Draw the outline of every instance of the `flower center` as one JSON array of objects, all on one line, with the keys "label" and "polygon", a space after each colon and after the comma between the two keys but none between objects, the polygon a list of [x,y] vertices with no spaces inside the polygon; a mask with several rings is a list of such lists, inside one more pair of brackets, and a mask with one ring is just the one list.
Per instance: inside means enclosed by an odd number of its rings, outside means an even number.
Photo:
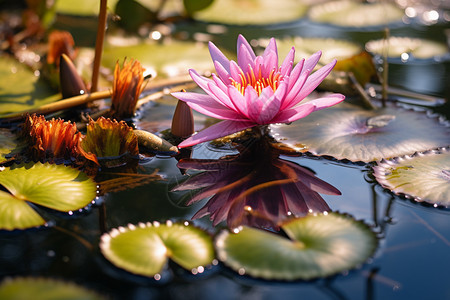
[{"label": "flower center", "polygon": [[242,70],[239,76],[240,80],[236,81],[235,79],[231,78],[231,84],[235,87],[240,91],[243,96],[245,92],[245,88],[249,85],[253,87],[259,96],[264,88],[271,87],[275,92],[279,85],[282,78],[279,71],[275,70],[271,71],[268,77],[263,77],[261,73],[261,69],[260,68],[258,74],[255,74],[254,69],[250,68],[249,72],[245,73]]}]

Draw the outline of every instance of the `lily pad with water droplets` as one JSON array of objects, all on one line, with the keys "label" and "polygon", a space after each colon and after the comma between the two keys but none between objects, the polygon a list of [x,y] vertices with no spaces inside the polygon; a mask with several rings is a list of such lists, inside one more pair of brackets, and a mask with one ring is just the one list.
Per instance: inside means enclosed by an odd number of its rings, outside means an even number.
[{"label": "lily pad with water droplets", "polygon": [[214,258],[214,251],[211,237],[209,234],[198,228],[184,224],[174,223],[169,221],[165,224],[153,223],[139,223],[137,226],[130,224],[126,227],[121,227],[112,230],[101,237],[100,248],[104,256],[114,265],[127,271],[135,274],[152,277],[161,273],[166,265],[169,258],[185,269],[190,270],[196,270],[200,267],[211,264]]},{"label": "lily pad with water droplets", "polygon": [[96,196],[96,186],[95,182],[82,172],[73,168],[60,165],[36,163],[36,164],[17,165],[6,169],[0,173],[0,185],[9,192],[0,191],[0,229],[12,230],[15,229],[24,229],[42,225],[46,222],[29,206],[27,202],[36,204],[56,210],[66,212],[81,209],[88,205]]},{"label": "lily pad with water droplets", "polygon": [[425,113],[402,108],[390,107],[373,110],[364,110],[348,103],[342,103],[323,110],[317,111],[306,117],[289,125],[271,125],[272,133],[278,141],[301,152],[309,152],[315,155],[324,156],[331,156],[339,160],[345,159],[356,162],[357,161],[368,162],[410,154],[435,148],[448,146],[450,139],[450,128],[440,123],[437,117],[431,117]]},{"label": "lily pad with water droplets", "polygon": [[301,18],[305,15],[308,6],[296,0],[279,0],[275,1],[271,0],[215,0],[210,6],[203,10],[197,12],[193,14],[193,18],[197,20],[208,22],[236,25],[264,25],[295,21]]},{"label": "lily pad with water droplets", "polygon": [[17,278],[4,280],[0,285],[0,299],[17,300],[28,299],[51,300],[71,300],[78,299],[89,300],[106,299],[92,291],[86,289],[73,283],[52,279],[36,277],[38,278],[26,277],[28,278]]},{"label": "lily pad with water droplets", "polygon": [[344,27],[357,27],[380,26],[395,22],[401,22],[404,15],[403,11],[393,3],[386,2],[380,3],[369,3],[347,0],[345,1],[332,1],[317,5],[311,8],[308,12],[308,16],[312,21],[331,24]]},{"label": "lily pad with water droplets", "polygon": [[3,78],[0,82],[0,118],[7,116],[9,113],[26,112],[30,110],[55,101],[61,98],[61,96],[53,90],[43,81],[25,66],[14,59],[2,56],[4,57],[0,57],[0,78]]},{"label": "lily pad with water droplets", "polygon": [[345,271],[352,269],[365,262],[374,252],[377,246],[377,238],[367,225],[348,216],[337,213],[329,213],[327,214],[309,215],[305,217],[291,220],[281,226],[288,238],[269,232],[248,227],[243,227],[237,234],[226,231],[221,232],[217,238],[216,243],[218,258],[241,275],[245,274],[270,280],[308,280],[330,276]]},{"label": "lily pad with water droplets", "polygon": [[390,160],[385,160],[378,162],[374,168],[374,175],[377,181],[384,187],[390,190],[396,194],[404,195],[408,198],[421,202],[425,202],[433,205],[450,207],[450,148],[443,148],[445,149],[431,151],[424,153],[419,153],[414,155],[397,158]]}]

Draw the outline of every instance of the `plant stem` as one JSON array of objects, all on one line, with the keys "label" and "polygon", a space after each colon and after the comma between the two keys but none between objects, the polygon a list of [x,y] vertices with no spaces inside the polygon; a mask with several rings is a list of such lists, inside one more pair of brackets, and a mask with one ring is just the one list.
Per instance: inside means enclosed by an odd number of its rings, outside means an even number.
[{"label": "plant stem", "polygon": [[98,87],[98,81],[100,65],[104,39],[106,29],[107,13],[107,0],[101,0],[100,3],[99,19],[97,33],[95,48],[95,54],[93,68],[91,86],[91,92],[96,92]]},{"label": "plant stem", "polygon": [[70,98],[65,99],[44,105],[36,109],[17,113],[13,113],[3,116],[2,119],[8,119],[8,121],[13,121],[22,119],[26,113],[33,114],[46,114],[70,108],[91,102],[97,100],[106,98],[112,96],[112,91],[107,90],[105,91],[96,92],[94,93],[81,95]]}]

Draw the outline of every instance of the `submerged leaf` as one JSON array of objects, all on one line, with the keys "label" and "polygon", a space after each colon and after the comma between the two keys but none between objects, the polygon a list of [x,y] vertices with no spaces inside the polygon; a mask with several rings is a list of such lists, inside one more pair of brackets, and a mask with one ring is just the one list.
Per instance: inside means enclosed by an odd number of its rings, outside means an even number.
[{"label": "submerged leaf", "polygon": [[4,280],[0,285],[0,299],[18,300],[25,299],[54,300],[72,300],[76,299],[93,300],[103,299],[105,298],[95,293],[73,283],[52,279],[38,277],[34,278],[31,277],[27,278],[16,278]]},{"label": "submerged leaf", "polygon": [[377,181],[384,187],[390,190],[396,194],[404,195],[417,201],[421,202],[425,202],[433,205],[450,206],[450,152],[449,147],[445,149],[396,158],[391,160],[385,160],[378,162],[374,168],[374,175]]},{"label": "submerged leaf", "polygon": [[340,160],[345,159],[352,161],[359,161],[368,162],[410,154],[419,151],[424,151],[439,147],[444,147],[449,144],[450,130],[447,126],[440,125],[438,119],[429,116],[423,112],[391,107],[368,111],[347,103],[342,103],[324,110],[318,111],[290,125],[271,125],[272,133],[277,140],[299,151],[307,151],[320,156],[331,156]]},{"label": "submerged leaf", "polygon": [[293,0],[279,0],[275,1],[271,0],[215,0],[210,6],[193,14],[193,18],[201,21],[237,25],[265,25],[285,22],[289,22],[297,20],[304,16],[307,6],[299,1]]},{"label": "submerged leaf", "polygon": [[121,227],[112,230],[101,237],[100,248],[104,256],[112,263],[118,267],[132,273],[147,276],[154,276],[162,272],[167,263],[168,258],[170,258],[183,268],[188,270],[192,270],[205,265],[211,264],[214,258],[214,252],[211,238],[209,234],[198,228],[191,226],[175,223],[169,221],[165,224],[153,223],[139,223],[137,226],[129,224],[127,228]]},{"label": "submerged leaf", "polygon": [[245,227],[240,228],[239,233],[232,233],[228,231],[222,231],[216,240],[216,247],[219,259],[241,275],[246,274],[251,276],[274,280],[309,280],[333,275],[354,268],[363,263],[373,254],[377,246],[377,238],[367,225],[348,216],[336,213],[308,215],[308,216],[291,220],[281,226],[289,238],[282,237],[266,231]]}]

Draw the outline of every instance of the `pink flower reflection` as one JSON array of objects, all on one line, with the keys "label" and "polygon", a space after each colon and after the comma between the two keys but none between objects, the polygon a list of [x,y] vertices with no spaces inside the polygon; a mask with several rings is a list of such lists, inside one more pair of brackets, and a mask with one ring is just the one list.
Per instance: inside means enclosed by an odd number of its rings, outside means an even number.
[{"label": "pink flower reflection", "polygon": [[187,202],[187,206],[211,196],[207,202],[192,218],[196,219],[209,214],[214,226],[226,220],[228,227],[233,228],[242,225],[277,229],[279,223],[290,216],[303,216],[310,212],[318,212],[329,211],[330,209],[319,193],[331,195],[340,195],[339,190],[315,176],[313,172],[293,162],[279,158],[279,154],[272,148],[265,138],[257,141],[248,148],[244,149],[240,154],[227,156],[217,160],[201,159],[183,159],[178,164],[179,168],[206,171],[191,177],[183,183],[175,187],[172,191],[178,191],[203,188]]},{"label": "pink flower reflection", "polygon": [[294,66],[295,51],[294,46],[279,67],[278,62],[278,54],[275,39],[271,39],[262,56],[256,56],[250,45],[243,36],[239,35],[237,43],[237,51],[238,63],[228,60],[224,55],[212,42],[208,44],[217,74],[213,74],[211,79],[201,76],[194,70],[190,70],[191,77],[207,94],[202,94],[190,92],[180,92],[171,94],[185,102],[193,109],[208,116],[224,120],[207,128],[178,145],[182,148],[211,140],[259,125],[266,125],[274,123],[287,123],[295,121],[308,115],[312,112],[334,105],[344,100],[344,96],[340,94],[331,94],[324,97],[301,103],[301,101],[315,89],[331,71],[336,63],[335,60],[311,74],[321,55],[320,51],[314,54],[306,60],[302,60]]}]

